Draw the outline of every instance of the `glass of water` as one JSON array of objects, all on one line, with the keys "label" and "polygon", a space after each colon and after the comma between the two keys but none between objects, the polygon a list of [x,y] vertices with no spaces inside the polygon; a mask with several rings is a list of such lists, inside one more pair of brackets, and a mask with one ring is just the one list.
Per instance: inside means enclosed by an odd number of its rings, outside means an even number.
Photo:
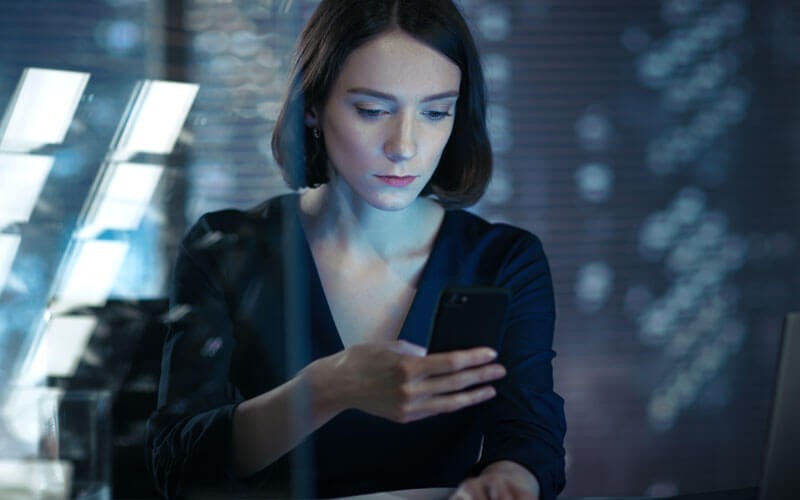
[{"label": "glass of water", "polygon": [[65,499],[111,499],[111,393],[106,390],[67,390],[37,386],[23,387],[0,387],[0,498],[7,500],[25,499],[58,500]]},{"label": "glass of water", "polygon": [[106,500],[111,498],[111,396],[108,390],[67,390],[61,394],[58,413],[58,460],[69,462],[72,472],[70,498],[86,500]]}]

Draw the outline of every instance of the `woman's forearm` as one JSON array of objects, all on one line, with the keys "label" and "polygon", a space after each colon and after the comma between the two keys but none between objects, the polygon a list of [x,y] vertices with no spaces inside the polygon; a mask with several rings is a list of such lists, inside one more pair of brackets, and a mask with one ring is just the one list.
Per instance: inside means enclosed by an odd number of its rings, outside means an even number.
[{"label": "woman's forearm", "polygon": [[331,383],[330,361],[324,358],[308,366],[292,379],[270,391],[243,402],[237,408],[233,417],[231,450],[233,471],[238,477],[246,477],[266,467],[294,448],[308,436],[344,409],[341,395],[335,392],[337,384]]},{"label": "woman's forearm", "polygon": [[405,423],[480,403],[494,397],[494,389],[484,385],[505,375],[505,370],[498,364],[491,363],[497,355],[489,349],[481,348],[422,356],[424,349],[399,340],[394,342],[355,345],[336,354],[316,360],[285,384],[240,404],[234,413],[231,452],[234,473],[241,477],[251,475],[274,462],[339,413],[349,408],[356,408],[370,414],[401,423]]}]

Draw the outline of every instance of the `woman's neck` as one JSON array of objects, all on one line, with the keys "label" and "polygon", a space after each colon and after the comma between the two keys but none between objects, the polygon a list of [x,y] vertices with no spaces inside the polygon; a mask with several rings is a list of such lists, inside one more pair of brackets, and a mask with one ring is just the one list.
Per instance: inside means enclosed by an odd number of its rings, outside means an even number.
[{"label": "woman's neck", "polygon": [[405,209],[392,211],[375,208],[356,195],[348,196],[328,185],[303,192],[300,198],[300,210],[303,215],[305,227],[309,240],[323,240],[349,252],[359,253],[364,252],[375,253],[386,259],[415,252],[428,241],[438,228],[445,211],[435,202],[421,196]]}]

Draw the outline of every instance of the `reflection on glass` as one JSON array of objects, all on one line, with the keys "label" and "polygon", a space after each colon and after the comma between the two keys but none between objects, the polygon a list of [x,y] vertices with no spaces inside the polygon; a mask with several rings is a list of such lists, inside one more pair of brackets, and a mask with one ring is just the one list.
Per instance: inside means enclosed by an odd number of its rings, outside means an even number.
[{"label": "reflection on glass", "polygon": [[42,367],[46,375],[58,377],[69,377],[73,375],[84,352],[98,321],[96,317],[91,315],[77,315],[73,316],[56,316],[49,319],[34,356],[34,366]]},{"label": "reflection on glass", "polygon": [[0,293],[4,288],[9,276],[12,264],[18,249],[21,238],[19,235],[4,234],[0,234]]},{"label": "reflection on glass", "polygon": [[128,251],[129,245],[126,241],[86,240],[78,242],[73,257],[65,268],[64,277],[55,296],[54,310],[59,311],[73,306],[100,305],[105,302],[114,283],[121,265]]},{"label": "reflection on glass", "polygon": [[113,157],[117,160],[127,160],[137,153],[170,154],[172,150],[193,102],[198,90],[198,85],[194,84],[168,81],[146,80],[139,83],[129,105],[127,118],[115,148]]},{"label": "reflection on glass", "polygon": [[63,141],[90,75],[88,73],[39,68],[26,68],[23,74],[0,127],[0,150],[28,152],[47,144],[59,144]]},{"label": "reflection on glass", "polygon": [[13,386],[0,392],[0,419],[4,433],[0,442],[3,446],[5,456],[11,458],[55,458],[58,454],[58,445],[56,432],[58,425],[57,413],[58,405],[61,394],[57,389],[33,386]]},{"label": "reflection on glass", "polygon": [[106,178],[107,180],[100,189],[92,204],[97,208],[91,210],[87,225],[94,230],[108,229],[125,230],[137,230],[163,172],[163,167],[149,164],[119,163],[111,166]]},{"label": "reflection on glass", "polygon": [[75,498],[105,500],[111,497],[110,391],[102,390],[64,390],[35,386],[19,386],[0,392],[0,478],[0,498],[6,500]]},{"label": "reflection on glass", "polygon": [[39,197],[40,193],[53,165],[54,158],[50,156],[0,153],[0,227],[9,222],[27,222]]}]

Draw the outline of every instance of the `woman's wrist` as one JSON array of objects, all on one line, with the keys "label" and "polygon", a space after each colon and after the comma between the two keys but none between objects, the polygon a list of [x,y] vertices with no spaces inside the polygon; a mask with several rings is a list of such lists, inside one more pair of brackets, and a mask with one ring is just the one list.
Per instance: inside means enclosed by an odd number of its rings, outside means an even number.
[{"label": "woman's wrist", "polygon": [[[233,415],[231,452],[232,470],[239,478],[250,475],[269,465],[296,446],[311,433],[334,417],[345,408],[336,375],[328,358],[323,358],[310,364],[293,378],[284,384],[238,405]],[[301,414],[297,415],[298,402],[302,408]]]},{"label": "woman's wrist", "polygon": [[300,374],[310,391],[313,414],[323,422],[332,418],[349,407],[347,393],[347,385],[341,376],[341,365],[337,362],[338,354],[316,360],[303,369]]}]

